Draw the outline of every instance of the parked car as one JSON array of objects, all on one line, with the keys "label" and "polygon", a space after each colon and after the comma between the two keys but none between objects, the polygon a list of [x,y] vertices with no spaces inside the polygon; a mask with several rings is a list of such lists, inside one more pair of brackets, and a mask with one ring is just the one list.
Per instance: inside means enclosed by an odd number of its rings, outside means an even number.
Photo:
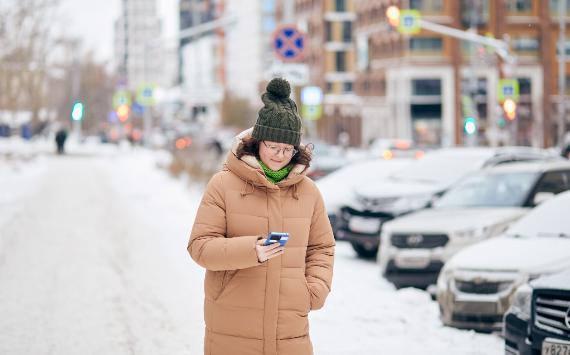
[{"label": "parked car", "polygon": [[570,354],[570,268],[555,274],[543,276],[519,287],[514,295],[512,305],[506,313],[504,319],[503,336],[505,340],[505,355],[530,355],[539,354],[543,355],[558,354]]},{"label": "parked car", "polygon": [[368,181],[384,177],[411,164],[416,160],[410,159],[398,159],[386,160],[379,158],[375,158],[355,162],[343,167],[316,181],[316,184],[321,192],[333,231],[336,236],[336,224],[341,207],[352,197],[354,188]]},{"label": "parked car", "polygon": [[454,254],[468,246],[504,232],[511,223],[527,213],[529,209],[558,193],[570,189],[570,161],[561,162],[518,162],[486,168],[464,179],[450,189],[430,208],[400,217],[385,224],[382,233],[382,244],[379,259],[383,275],[398,287],[410,286],[424,288],[436,283],[441,268]]},{"label": "parked car", "polygon": [[[437,299],[441,312],[441,318],[444,324],[460,328],[466,328],[489,332],[502,330],[504,312],[510,307],[516,289],[524,283],[541,275],[555,273],[570,267],[570,220],[567,215],[570,210],[570,190],[538,206],[516,222],[501,236],[476,244],[464,249],[451,258],[445,265],[437,281]],[[566,171],[565,177],[570,179],[570,171]],[[551,320],[545,320],[548,325]],[[570,285],[569,278],[566,285]]]},{"label": "parked car", "polygon": [[417,148],[412,140],[404,139],[398,139],[378,138],[373,141],[369,148],[369,155],[373,157],[381,157],[385,159],[400,158],[424,158],[425,153],[422,149]]},{"label": "parked car", "polygon": [[426,207],[452,185],[467,174],[485,167],[515,161],[548,160],[563,160],[560,156],[545,150],[523,147],[504,147],[500,148],[447,148],[427,152],[422,160],[385,178],[380,178],[361,185],[356,188],[353,196],[346,205],[342,207],[338,224],[337,238],[351,242],[355,251],[362,257],[372,257],[376,256],[380,242],[380,231],[382,224],[394,218]]},{"label": "parked car", "polygon": [[349,162],[342,153],[342,148],[338,147],[332,146],[325,142],[312,140],[307,143],[311,143],[315,146],[313,151],[314,157],[306,175],[315,181],[340,168],[347,165]]}]

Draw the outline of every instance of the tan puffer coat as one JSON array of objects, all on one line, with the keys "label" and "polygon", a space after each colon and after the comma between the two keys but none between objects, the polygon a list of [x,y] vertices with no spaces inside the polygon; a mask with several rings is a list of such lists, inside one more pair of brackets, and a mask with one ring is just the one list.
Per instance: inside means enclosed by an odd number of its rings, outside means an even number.
[{"label": "tan puffer coat", "polygon": [[[204,314],[206,326],[204,354],[209,355],[253,355],[257,354],[274,355],[308,355],[313,353],[309,337],[308,312],[322,308],[331,287],[335,242],[321,195],[313,181],[306,177],[306,168],[301,165],[295,166],[287,178],[277,184],[268,181],[254,156],[244,156],[240,161],[235,155],[236,148],[243,138],[251,134],[251,129],[241,133],[235,140],[222,171],[214,176],[207,187],[196,217],[188,246],[188,250],[193,260],[206,269]],[[270,232],[289,232],[290,236],[282,255],[262,263],[258,262],[255,250],[256,240],[266,238]]]}]

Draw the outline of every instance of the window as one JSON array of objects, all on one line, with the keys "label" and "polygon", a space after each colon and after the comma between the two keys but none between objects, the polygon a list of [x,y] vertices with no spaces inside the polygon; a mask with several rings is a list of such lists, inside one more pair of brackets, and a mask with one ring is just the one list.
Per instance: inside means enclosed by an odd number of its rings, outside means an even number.
[{"label": "window", "polygon": [[275,0],[263,0],[263,12],[267,14],[271,14],[274,13],[275,9]]},{"label": "window", "polygon": [[339,51],[335,53],[336,58],[336,71],[338,72],[342,72],[346,71],[346,53],[343,51]]},{"label": "window", "polygon": [[421,38],[415,37],[410,39],[409,44],[410,42],[410,50],[413,52],[436,52],[442,50],[442,38],[438,37],[425,37]]},{"label": "window", "polygon": [[345,4],[345,0],[335,0],[335,8],[336,12],[342,12],[346,11]]},{"label": "window", "polygon": [[486,27],[490,19],[490,9],[489,0],[461,0],[461,18],[462,26],[467,28],[471,26],[472,21],[475,21],[476,27]]},{"label": "window", "polygon": [[519,94],[522,95],[530,95],[531,93],[531,78],[527,78],[529,77],[525,78],[517,78],[519,82]]},{"label": "window", "polygon": [[[559,2],[561,0],[550,0],[550,9],[551,15],[556,15],[558,14]],[[569,13],[570,13],[570,0],[566,0],[566,12]]]},{"label": "window", "polygon": [[512,14],[527,13],[532,11],[532,0],[505,0],[505,4],[506,10],[508,14]]},{"label": "window", "polygon": [[443,0],[410,0],[409,4],[410,8],[411,9],[415,9],[420,11],[423,13],[437,13],[442,12],[443,8]]},{"label": "window", "polygon": [[326,91],[328,92],[332,92],[333,88],[333,83],[329,82],[327,82],[326,85]]},{"label": "window", "polygon": [[412,82],[412,95],[417,96],[426,96],[424,95],[433,96],[437,96],[441,95],[441,79],[413,79]]},{"label": "window", "polygon": [[326,22],[326,41],[328,42],[332,41],[332,22],[328,21],[330,22]]},{"label": "window", "polygon": [[343,22],[343,42],[351,42],[352,40],[352,22],[348,21],[344,21],[346,22]]},{"label": "window", "polygon": [[344,91],[347,92],[352,92],[353,90],[353,83],[351,82],[345,82],[344,85]]},{"label": "window", "polygon": [[549,172],[545,174],[540,181],[536,189],[536,193],[541,192],[550,192],[556,194],[570,189],[570,171],[556,171],[554,172]]},{"label": "window", "polygon": [[540,47],[539,37],[531,36],[515,36],[513,43],[513,47],[516,52],[538,52]]},{"label": "window", "polygon": [[272,16],[265,16],[263,19],[263,30],[265,33],[269,33],[274,31],[275,29],[275,18]]}]

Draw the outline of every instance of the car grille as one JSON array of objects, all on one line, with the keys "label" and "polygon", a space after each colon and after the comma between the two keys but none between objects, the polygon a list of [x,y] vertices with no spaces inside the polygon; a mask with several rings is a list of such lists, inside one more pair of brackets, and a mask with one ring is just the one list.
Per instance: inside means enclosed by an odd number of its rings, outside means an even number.
[{"label": "car grille", "polygon": [[399,248],[430,248],[443,247],[448,243],[449,239],[447,235],[441,234],[395,234],[391,236],[392,245]]},{"label": "car grille", "polygon": [[452,321],[459,322],[463,322],[486,323],[499,323],[503,321],[503,315],[489,315],[467,314],[463,314],[453,313],[452,317]]},{"label": "car grille", "polygon": [[553,332],[562,335],[570,336],[570,328],[566,322],[566,318],[570,310],[570,294],[564,295],[539,294],[534,301],[534,317],[536,326]]},{"label": "car grille", "polygon": [[375,217],[385,219],[389,219],[393,218],[393,216],[389,214],[382,212],[372,212],[367,210],[363,211],[360,211],[346,206],[342,208],[341,209],[341,215],[343,219],[348,220],[347,215],[349,216],[351,215],[355,216],[368,217]]},{"label": "car grille", "polygon": [[466,293],[475,294],[496,294],[506,290],[514,283],[512,282],[484,282],[480,283],[464,281],[455,280],[455,284],[457,289],[462,292]]}]

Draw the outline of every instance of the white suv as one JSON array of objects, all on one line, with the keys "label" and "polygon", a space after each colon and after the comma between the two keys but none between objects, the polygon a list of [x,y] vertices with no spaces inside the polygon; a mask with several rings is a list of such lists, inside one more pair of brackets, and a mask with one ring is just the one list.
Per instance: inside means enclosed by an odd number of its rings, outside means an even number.
[{"label": "white suv", "polygon": [[446,261],[461,249],[488,238],[501,234],[511,223],[519,218],[534,206],[560,192],[570,190],[570,162],[534,162],[530,163],[508,163],[485,169],[464,179],[450,189],[430,208],[400,217],[385,223],[382,229],[380,251],[378,258],[383,276],[400,288],[409,286],[424,288],[435,284],[440,271]]}]

